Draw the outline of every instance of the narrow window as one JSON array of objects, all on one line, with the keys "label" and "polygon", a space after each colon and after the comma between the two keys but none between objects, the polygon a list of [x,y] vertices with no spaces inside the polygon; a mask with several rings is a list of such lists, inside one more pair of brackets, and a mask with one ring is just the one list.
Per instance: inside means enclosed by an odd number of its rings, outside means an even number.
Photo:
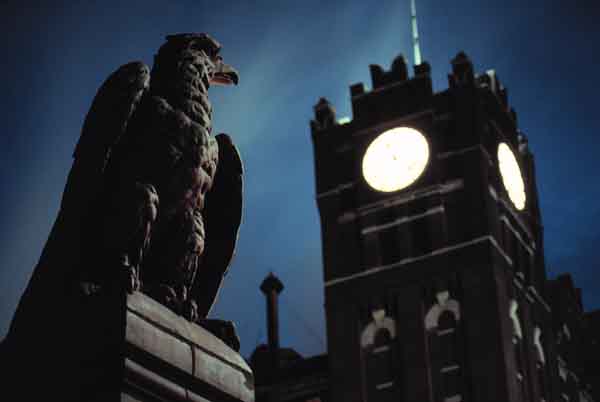
[{"label": "narrow window", "polygon": [[373,313],[373,321],[366,326],[361,335],[361,344],[363,360],[363,375],[367,400],[373,402],[393,402],[398,399],[399,389],[399,383],[402,378],[402,374],[399,370],[396,355],[396,346],[394,341],[395,335],[395,320],[385,316],[385,310],[378,310]]},{"label": "narrow window", "polygon": [[438,304],[433,305],[425,318],[425,326],[429,333],[429,340],[433,371],[432,376],[434,383],[434,392],[436,401],[443,402],[462,402],[464,389],[463,384],[463,353],[460,335],[460,305],[455,299],[449,299],[448,291],[437,293]]}]

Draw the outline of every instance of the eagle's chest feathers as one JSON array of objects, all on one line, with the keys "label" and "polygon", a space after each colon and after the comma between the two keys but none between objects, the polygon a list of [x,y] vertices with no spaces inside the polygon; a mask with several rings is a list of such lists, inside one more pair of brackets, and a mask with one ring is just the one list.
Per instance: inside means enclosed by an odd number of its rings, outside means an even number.
[{"label": "eagle's chest feathers", "polygon": [[[139,145],[144,160],[139,168],[148,168],[150,179],[157,188],[161,202],[161,209],[165,212],[165,208],[172,211],[191,208],[203,210],[205,194],[211,189],[218,162],[218,146],[216,140],[210,136],[210,124],[204,125],[204,121],[210,122],[210,118],[200,119],[196,116],[189,117],[189,113],[173,106],[164,98],[154,96],[149,98],[147,104],[143,107],[141,119],[147,122],[144,126],[144,133],[138,137],[143,141]],[[188,98],[185,105],[196,102]]]}]

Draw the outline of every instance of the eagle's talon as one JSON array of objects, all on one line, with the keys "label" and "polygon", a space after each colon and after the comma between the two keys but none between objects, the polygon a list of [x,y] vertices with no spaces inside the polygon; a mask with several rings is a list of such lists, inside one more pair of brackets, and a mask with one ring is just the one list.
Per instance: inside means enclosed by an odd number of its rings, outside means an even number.
[{"label": "eagle's talon", "polygon": [[198,310],[197,303],[192,299],[188,299],[183,303],[182,310],[182,315],[188,320],[192,322],[196,322],[198,318]]},{"label": "eagle's talon", "polygon": [[136,291],[142,290],[141,289],[141,282],[139,278],[139,276],[136,269],[136,271],[135,276],[133,280],[133,284],[132,293]]},{"label": "eagle's talon", "polygon": [[136,268],[131,266],[127,266],[129,267],[124,267],[124,279],[125,289],[129,295],[140,289],[140,283]]},{"label": "eagle's talon", "polygon": [[171,287],[163,284],[161,284],[149,290],[148,295],[160,303],[177,313],[178,313],[180,304],[177,297],[175,290]]}]

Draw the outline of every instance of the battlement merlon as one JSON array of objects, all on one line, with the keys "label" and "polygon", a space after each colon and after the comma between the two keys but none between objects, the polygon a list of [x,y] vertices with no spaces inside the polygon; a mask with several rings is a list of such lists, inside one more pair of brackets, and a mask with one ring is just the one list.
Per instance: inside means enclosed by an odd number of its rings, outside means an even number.
[{"label": "battlement merlon", "polygon": [[[354,130],[358,127],[367,126],[382,117],[407,116],[420,110],[431,109],[438,114],[448,113],[446,105],[448,101],[444,99],[450,93],[458,93],[468,91],[477,91],[485,102],[494,102],[494,109],[500,109],[505,116],[501,117],[508,120],[513,130],[517,130],[517,114],[508,102],[508,91],[501,83],[496,72],[492,69],[480,74],[475,74],[472,62],[462,50],[451,61],[452,70],[448,77],[448,89],[434,93],[432,85],[430,64],[425,61],[413,67],[413,76],[409,77],[407,61],[401,53],[392,61],[389,71],[376,64],[369,65],[373,89],[369,90],[361,81],[350,86],[350,93],[352,105],[352,119],[348,118],[336,120],[335,109],[325,98],[321,98],[315,107],[315,118],[311,124],[313,134],[329,132],[341,132],[338,126],[352,126],[352,129],[345,127],[346,130]],[[383,95],[389,100],[383,104],[380,100]],[[514,146],[518,145],[515,137]]]}]

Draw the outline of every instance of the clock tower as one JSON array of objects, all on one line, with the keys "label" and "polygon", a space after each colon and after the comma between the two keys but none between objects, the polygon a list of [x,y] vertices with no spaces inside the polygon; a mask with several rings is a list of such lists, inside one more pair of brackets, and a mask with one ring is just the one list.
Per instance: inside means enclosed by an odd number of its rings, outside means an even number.
[{"label": "clock tower", "polygon": [[362,83],[350,86],[353,117],[350,122],[338,122],[332,105],[323,98],[317,103],[311,127],[315,159],[316,195],[321,221],[330,377],[333,402],[415,401],[448,402],[472,401],[503,402],[554,400],[552,382],[555,370],[547,363],[553,352],[550,325],[550,310],[544,296],[545,276],[542,229],[536,186],[534,161],[524,134],[518,128],[516,113],[508,104],[506,90],[492,70],[477,76],[468,57],[462,52],[453,59],[448,89],[434,93],[427,62],[416,65],[410,78],[404,57],[396,57],[389,70],[371,64],[372,90],[366,90]]}]

